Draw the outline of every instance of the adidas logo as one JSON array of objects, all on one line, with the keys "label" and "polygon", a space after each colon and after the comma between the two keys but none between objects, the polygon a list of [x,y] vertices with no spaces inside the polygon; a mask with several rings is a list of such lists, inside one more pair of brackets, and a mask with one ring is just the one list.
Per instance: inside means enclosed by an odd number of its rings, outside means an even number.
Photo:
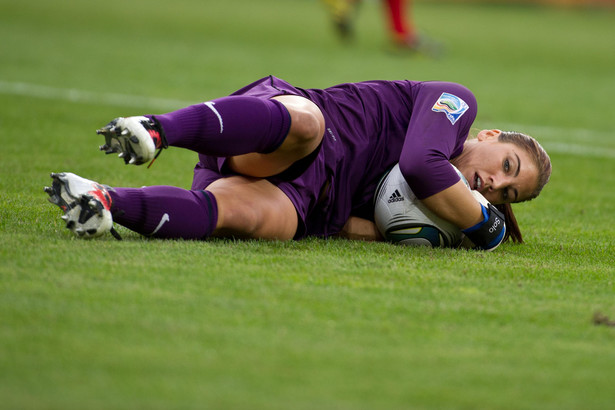
[{"label": "adidas logo", "polygon": [[400,194],[398,190],[396,189],[390,197],[387,202],[390,203],[404,201],[404,197]]}]

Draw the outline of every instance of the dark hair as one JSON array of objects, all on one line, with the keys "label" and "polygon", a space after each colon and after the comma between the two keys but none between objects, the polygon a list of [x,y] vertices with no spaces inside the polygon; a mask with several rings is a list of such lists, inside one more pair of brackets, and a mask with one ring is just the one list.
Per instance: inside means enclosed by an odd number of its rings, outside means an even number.
[{"label": "dark hair", "polygon": [[[511,143],[521,148],[526,150],[538,170],[538,176],[537,185],[533,192],[524,201],[530,200],[538,196],[545,185],[549,181],[552,169],[550,158],[542,146],[533,138],[525,134],[517,132],[504,131],[498,136],[498,141],[503,142]],[[523,243],[522,235],[510,203],[495,205],[504,215],[507,226],[507,230],[504,241],[511,240],[516,243]]]},{"label": "dark hair", "polygon": [[506,232],[503,241],[505,242],[510,239],[516,243],[523,243],[523,240],[519,225],[513,212],[512,207],[510,203],[503,204],[499,204],[494,206],[503,213],[505,218],[506,224]]},{"label": "dark hair", "polygon": [[498,141],[506,143],[511,143],[523,149],[527,152],[534,163],[538,171],[538,175],[537,186],[528,198],[524,199],[524,201],[533,199],[538,196],[545,185],[546,185],[550,178],[552,167],[550,159],[547,153],[537,140],[523,133],[506,131],[502,131],[498,137]]}]

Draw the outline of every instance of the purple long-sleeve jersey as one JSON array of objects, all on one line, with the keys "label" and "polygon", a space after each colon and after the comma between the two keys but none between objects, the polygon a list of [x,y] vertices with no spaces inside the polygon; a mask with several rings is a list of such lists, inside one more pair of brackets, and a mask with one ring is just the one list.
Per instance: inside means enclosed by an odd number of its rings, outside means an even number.
[{"label": "purple long-sleeve jersey", "polygon": [[[289,197],[297,209],[299,224],[296,239],[309,235],[326,236],[338,233],[351,214],[373,220],[373,198],[378,181],[398,161],[402,172],[417,198],[422,199],[444,190],[460,180],[448,161],[460,154],[476,114],[477,107],[475,98],[467,88],[455,83],[403,81],[373,81],[343,84],[325,89],[301,89],[275,77],[266,77],[243,88],[232,95],[249,95],[267,98],[279,95],[298,95],[311,99],[321,110],[325,118],[325,135],[319,149],[284,173],[269,179]],[[225,159],[199,154],[200,161],[195,170],[193,189],[203,189],[215,179],[233,174],[225,167]]]}]

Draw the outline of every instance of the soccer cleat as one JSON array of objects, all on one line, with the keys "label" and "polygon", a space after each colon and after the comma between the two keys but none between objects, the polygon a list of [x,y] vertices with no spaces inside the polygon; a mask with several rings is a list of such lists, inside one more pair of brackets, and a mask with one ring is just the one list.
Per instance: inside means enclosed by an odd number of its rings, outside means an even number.
[{"label": "soccer cleat", "polygon": [[45,187],[44,190],[49,196],[48,200],[59,207],[65,212],[62,218],[66,223],[66,227],[80,238],[88,239],[100,236],[107,232],[111,232],[116,239],[121,240],[120,236],[113,228],[113,222],[110,210],[112,202],[109,192],[110,188],[93,181],[88,180],[71,173],[51,173],[52,187]]},{"label": "soccer cleat", "polygon": [[[125,163],[139,165],[153,160],[159,155],[160,151],[168,146],[162,128],[155,120],[142,116],[137,116],[133,117],[120,117],[113,120],[101,129],[97,130],[97,134],[105,136],[105,144],[98,148],[108,154],[115,153],[119,153],[119,157],[124,159]],[[159,148],[158,155],[154,152]]]}]

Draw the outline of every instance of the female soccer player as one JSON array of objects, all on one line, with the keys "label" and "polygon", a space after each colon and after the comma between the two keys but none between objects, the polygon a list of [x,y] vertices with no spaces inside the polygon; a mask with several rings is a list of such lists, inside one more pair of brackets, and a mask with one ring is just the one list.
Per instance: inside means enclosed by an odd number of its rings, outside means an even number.
[{"label": "female soccer player", "polygon": [[119,152],[126,163],[142,164],[155,159],[156,151],[171,146],[187,148],[199,154],[191,190],[167,186],[136,188],[109,188],[69,173],[52,174],[53,186],[46,188],[51,201],[64,210],[68,228],[81,237],[94,237],[112,230],[113,221],[143,235],[161,238],[202,239],[213,235],[288,240],[313,235],[327,237],[345,231],[351,237],[359,224],[350,221],[373,219],[373,195],[379,180],[397,161],[411,189],[435,214],[455,224],[481,249],[493,249],[503,240],[506,230],[502,214],[492,206],[486,207],[477,202],[451,166],[452,161],[472,186],[494,205],[528,200],[537,196],[549,179],[551,167],[548,155],[533,138],[520,134],[483,129],[475,139],[466,140],[477,109],[474,95],[460,84],[442,82],[378,81],[343,84],[325,89],[301,89],[272,76],[254,82],[229,96],[190,106],[167,114],[117,118],[99,131],[107,142],[100,148],[108,153]]}]

